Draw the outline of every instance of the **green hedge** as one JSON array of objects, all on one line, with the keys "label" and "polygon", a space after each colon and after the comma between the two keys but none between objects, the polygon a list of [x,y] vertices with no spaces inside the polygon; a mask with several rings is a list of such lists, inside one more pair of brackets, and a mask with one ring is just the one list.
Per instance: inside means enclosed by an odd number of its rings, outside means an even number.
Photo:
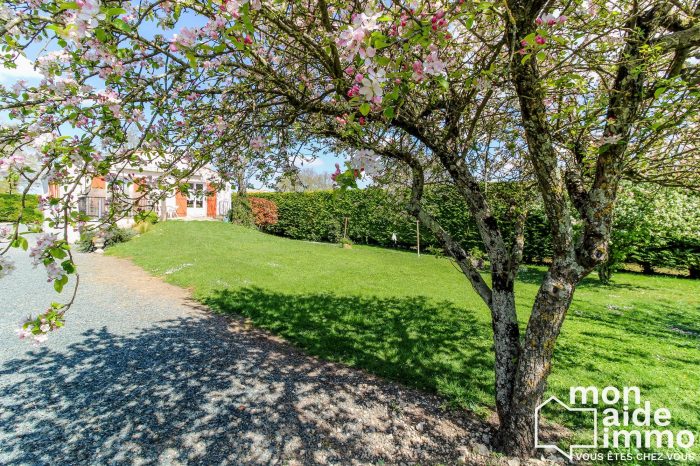
[{"label": "green hedge", "polygon": [[[21,207],[21,195],[15,194],[0,194],[0,221],[5,222],[12,222],[16,221],[19,215]],[[43,221],[43,216],[38,207],[38,196],[34,195],[27,195],[23,215],[23,223],[34,223]]]},{"label": "green hedge", "polygon": [[[621,263],[637,263],[650,271],[656,268],[686,269],[691,277],[700,278],[700,196],[677,189],[625,184],[619,196],[611,244],[611,262],[606,265],[606,276]],[[278,207],[278,222],[263,229],[270,233],[303,240],[337,242],[342,238],[346,217],[348,221],[347,236],[355,243],[391,246],[392,232],[397,234],[399,247],[405,248],[416,247],[416,221],[405,212],[406,192],[391,193],[380,189],[360,190],[307,192],[303,193],[258,193],[253,196],[274,200]],[[446,186],[431,186],[425,193],[424,204],[443,227],[462,243],[466,250],[483,249],[475,224],[468,212],[468,208],[453,188]],[[530,202],[525,232],[524,263],[540,263],[551,255],[551,235],[541,201]],[[507,235],[511,232],[514,215],[510,210],[511,198],[521,195],[515,183],[488,184],[488,196],[497,218]],[[421,227],[421,248],[441,247],[430,233]]]},{"label": "green hedge", "polygon": [[[316,241],[338,242],[343,236],[347,217],[347,235],[354,243],[387,246],[392,246],[392,234],[396,233],[398,247],[409,248],[416,246],[416,220],[405,212],[406,193],[392,193],[379,189],[278,193],[257,193],[251,196],[269,199],[278,205],[278,220],[276,224],[267,226],[263,230],[270,233],[297,239]],[[483,249],[476,226],[468,212],[468,208],[451,187],[432,187],[427,189],[424,198],[425,206],[452,235],[468,250],[474,248]],[[538,206],[530,212],[526,229],[526,247],[525,254],[527,262],[539,262],[550,255],[549,228],[544,214]],[[496,198],[496,214],[508,231],[509,216],[506,198],[513,195],[511,186],[503,185],[491,189],[491,197]],[[441,247],[433,235],[421,226],[421,249]]]}]

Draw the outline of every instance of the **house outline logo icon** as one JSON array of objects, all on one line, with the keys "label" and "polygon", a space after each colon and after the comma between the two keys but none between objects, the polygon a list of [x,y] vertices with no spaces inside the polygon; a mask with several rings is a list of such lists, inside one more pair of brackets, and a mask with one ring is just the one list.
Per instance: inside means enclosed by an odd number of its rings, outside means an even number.
[{"label": "house outline logo icon", "polygon": [[[550,448],[556,450],[564,456],[570,461],[573,461],[573,451],[576,449],[582,449],[597,448],[598,444],[597,418],[598,414],[597,408],[572,408],[555,396],[552,396],[535,408],[535,449],[545,449]],[[564,451],[555,444],[548,444],[540,443],[539,434],[540,412],[543,407],[551,402],[556,402],[570,412],[589,412],[593,413],[593,443],[591,444],[570,445],[568,453]]]}]

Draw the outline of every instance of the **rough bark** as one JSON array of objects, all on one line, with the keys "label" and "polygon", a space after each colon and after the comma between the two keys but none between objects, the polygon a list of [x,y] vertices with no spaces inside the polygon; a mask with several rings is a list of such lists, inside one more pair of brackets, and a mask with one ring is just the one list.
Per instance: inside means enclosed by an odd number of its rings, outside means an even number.
[{"label": "rough bark", "polygon": [[236,176],[237,192],[238,196],[243,197],[247,197],[247,184],[246,179],[245,168],[240,168],[236,170]]},{"label": "rough bark", "polygon": [[513,392],[510,416],[502,421],[500,435],[503,440],[503,448],[507,454],[523,457],[530,457],[534,449],[534,420],[535,408],[540,402],[546,387],[546,382],[551,370],[551,366],[555,345],[568,309],[572,300],[576,284],[581,277],[572,274],[568,264],[557,264],[549,270],[537,294],[522,346]]}]

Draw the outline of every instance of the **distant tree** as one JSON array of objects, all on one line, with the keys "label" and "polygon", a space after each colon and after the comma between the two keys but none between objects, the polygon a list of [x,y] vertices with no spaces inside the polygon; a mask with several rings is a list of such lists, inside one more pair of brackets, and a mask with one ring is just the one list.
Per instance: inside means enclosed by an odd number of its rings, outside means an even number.
[{"label": "distant tree", "polygon": [[613,273],[625,262],[632,262],[640,264],[644,273],[653,273],[654,267],[687,268],[691,277],[697,278],[700,261],[700,197],[695,193],[688,193],[676,188],[667,188],[649,184],[626,185],[616,205],[608,260],[599,266],[599,277],[603,283],[608,283]]},{"label": "distant tree", "polygon": [[330,173],[320,172],[311,167],[302,167],[291,172],[285,173],[280,177],[276,185],[276,189],[281,192],[299,192],[310,191],[329,190],[333,188],[333,182]]}]

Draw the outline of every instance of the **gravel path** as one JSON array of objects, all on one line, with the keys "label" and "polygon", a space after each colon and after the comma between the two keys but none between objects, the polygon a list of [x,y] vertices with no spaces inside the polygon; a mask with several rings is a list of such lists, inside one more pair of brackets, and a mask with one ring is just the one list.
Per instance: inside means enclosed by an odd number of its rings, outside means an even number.
[{"label": "gravel path", "polygon": [[79,255],[77,259],[81,273],[81,288],[66,327],[50,338],[48,346],[37,349],[16,338],[14,331],[22,317],[57,298],[41,270],[32,270],[25,252],[12,251],[17,267],[14,281],[0,280],[0,464],[369,464],[432,463],[505,464],[505,460],[472,454],[490,437],[489,425],[463,414],[441,410],[438,398],[377,379],[363,372],[311,358],[279,340],[240,321],[215,316],[189,299],[188,291],[166,284],[122,259],[92,255]]}]

